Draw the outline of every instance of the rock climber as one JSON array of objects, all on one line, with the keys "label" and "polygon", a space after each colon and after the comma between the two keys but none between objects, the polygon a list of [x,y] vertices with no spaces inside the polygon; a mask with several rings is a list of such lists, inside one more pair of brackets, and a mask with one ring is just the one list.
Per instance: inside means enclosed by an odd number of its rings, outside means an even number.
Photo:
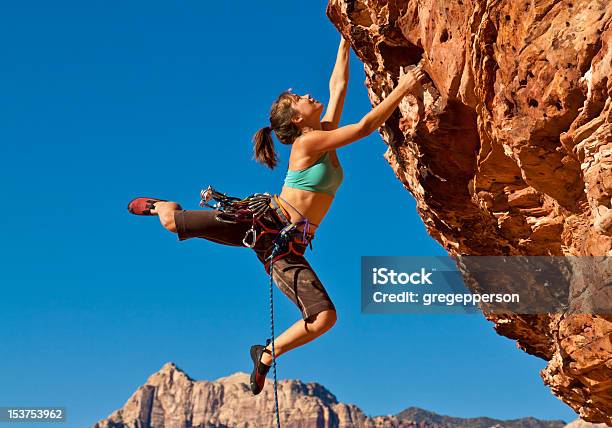
[{"label": "rock climber", "polygon": [[[337,318],[335,307],[322,283],[304,256],[305,251],[319,225],[329,210],[337,190],[343,181],[343,169],[339,162],[336,150],[371,134],[385,123],[406,94],[418,88],[425,74],[418,65],[405,73],[401,68],[397,86],[385,99],[362,118],[359,122],[339,127],[349,78],[349,43],[341,39],[329,85],[329,105],[321,118],[324,106],[309,94],[299,95],[288,91],[281,93],[271,107],[269,118],[270,124],[257,131],[253,138],[255,160],[272,169],[278,165],[272,134],[283,144],[291,146],[287,174],[280,194],[270,198],[270,209],[263,214],[256,226],[254,235],[268,237],[260,240],[252,247],[268,271],[271,240],[280,229],[292,223],[299,225],[286,250],[274,260],[271,274],[277,286],[299,309],[302,317],[274,340],[275,358],[326,333],[335,323]],[[177,234],[180,241],[196,237],[231,246],[249,246],[245,238],[252,224],[243,222],[231,223],[221,221],[216,210],[183,210],[178,203],[156,198],[141,197],[133,199],[128,205],[129,212],[138,215],[157,215],[163,227]],[[253,394],[260,394],[272,362],[272,344],[269,340],[266,345],[253,345],[250,350],[253,363],[250,385]]]}]

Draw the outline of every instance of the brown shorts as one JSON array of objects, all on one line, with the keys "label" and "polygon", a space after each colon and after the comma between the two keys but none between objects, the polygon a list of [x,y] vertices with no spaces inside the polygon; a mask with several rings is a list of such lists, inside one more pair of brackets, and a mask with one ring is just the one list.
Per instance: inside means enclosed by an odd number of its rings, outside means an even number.
[{"label": "brown shorts", "polygon": [[[277,286],[301,311],[304,320],[322,311],[330,309],[336,309],[323,285],[310,265],[303,255],[307,245],[293,241],[293,245],[299,254],[291,252],[274,262],[272,270],[273,278]],[[252,223],[227,223],[216,219],[217,210],[176,210],[174,215],[179,241],[191,238],[202,238],[225,245],[246,247],[243,243],[244,238]],[[277,234],[268,232],[264,233],[263,228],[256,222],[255,227],[260,238],[253,249],[264,266],[272,250],[272,242]],[[276,229],[282,229],[287,223],[280,218],[272,208],[259,218],[267,228]]]}]

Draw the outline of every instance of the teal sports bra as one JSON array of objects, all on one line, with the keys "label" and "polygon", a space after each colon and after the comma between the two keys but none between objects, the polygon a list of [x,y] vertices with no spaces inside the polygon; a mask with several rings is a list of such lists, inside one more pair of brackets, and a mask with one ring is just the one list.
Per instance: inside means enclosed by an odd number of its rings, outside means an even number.
[{"label": "teal sports bra", "polygon": [[326,152],[322,157],[309,167],[301,170],[287,170],[287,174],[284,183],[285,186],[304,190],[328,194],[334,196],[343,179],[343,170],[341,165],[337,167],[333,165],[329,156],[329,152]]}]

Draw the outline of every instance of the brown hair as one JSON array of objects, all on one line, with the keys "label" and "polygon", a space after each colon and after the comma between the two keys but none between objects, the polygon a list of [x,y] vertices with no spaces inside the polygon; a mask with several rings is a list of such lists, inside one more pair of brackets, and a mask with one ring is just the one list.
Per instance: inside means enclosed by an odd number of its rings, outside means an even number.
[{"label": "brown hair", "polygon": [[297,112],[293,108],[293,103],[299,98],[289,90],[280,94],[276,101],[272,105],[270,112],[270,126],[264,127],[257,131],[253,137],[254,149],[254,159],[272,169],[276,166],[278,161],[271,133],[273,129],[281,144],[291,145],[301,133],[301,129],[291,120]]}]

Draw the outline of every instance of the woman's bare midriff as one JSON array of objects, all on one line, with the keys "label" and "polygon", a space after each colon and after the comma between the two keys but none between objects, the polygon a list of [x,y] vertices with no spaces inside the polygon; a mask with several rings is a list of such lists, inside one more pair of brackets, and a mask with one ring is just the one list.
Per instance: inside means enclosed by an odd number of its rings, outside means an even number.
[{"label": "woman's bare midriff", "polygon": [[[296,209],[312,223],[319,225],[328,211],[333,201],[334,197],[328,194],[319,192],[315,192],[283,186],[280,196],[283,207],[290,214],[293,224],[299,221],[303,218],[294,210]],[[315,225],[310,225],[310,232],[314,233],[317,228]],[[303,230],[303,225],[298,228]],[[295,209],[290,206],[291,204]]]},{"label": "woman's bare midriff", "polygon": [[[280,194],[282,206],[290,214],[293,224],[299,221],[303,218],[294,210],[296,209],[311,222],[315,224],[310,226],[310,232],[314,234],[315,231],[327,213],[335,197],[326,193],[309,191],[286,186],[283,186]],[[293,143],[289,161],[289,169],[296,170],[300,170],[311,166],[321,157],[321,153],[312,153],[306,154],[299,138]],[[331,162],[334,167],[339,167],[339,161],[335,148],[329,151]],[[282,199],[288,201],[287,205]],[[291,209],[290,203],[295,209]],[[302,230],[303,226],[298,228]]]}]

